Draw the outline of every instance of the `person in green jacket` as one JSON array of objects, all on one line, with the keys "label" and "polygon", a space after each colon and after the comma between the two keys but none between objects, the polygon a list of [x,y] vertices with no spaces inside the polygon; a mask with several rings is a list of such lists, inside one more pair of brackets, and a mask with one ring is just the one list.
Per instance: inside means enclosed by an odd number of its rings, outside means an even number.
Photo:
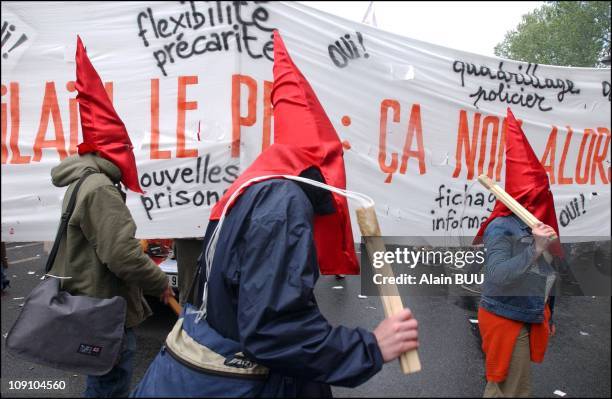
[{"label": "person in green jacket", "polygon": [[56,260],[49,274],[70,278],[62,279],[62,287],[74,295],[85,295],[99,298],[124,297],[127,303],[126,328],[130,329],[138,325],[151,315],[151,311],[144,298],[143,293],[159,296],[165,291],[168,285],[167,276],[144,252],[135,236],[136,226],[128,208],[125,204],[119,188],[114,185],[121,180],[121,172],[118,167],[108,160],[92,153],[82,155],[73,155],[63,160],[51,173],[53,184],[58,187],[68,187],[64,200],[64,209],[67,204],[73,187],[81,176],[88,170],[95,172],[83,182],[78,194],[75,208],[69,222],[65,242],[60,245]]},{"label": "person in green jacket", "polygon": [[62,288],[73,295],[83,295],[100,298],[123,297],[127,303],[124,344],[119,358],[114,368],[103,376],[87,376],[85,397],[126,397],[129,392],[136,343],[133,328],[150,316],[151,312],[142,292],[160,297],[165,303],[172,292],[166,275],[143,251],[139,242],[135,237],[136,225],[125,202],[125,193],[120,189],[119,181],[132,191],[141,193],[131,141],[123,123],[115,111],[101,80],[87,56],[83,45],[79,37],[76,52],[77,76],[76,83],[83,135],[83,141],[78,147],[78,153],[66,158],[50,172],[54,186],[67,188],[62,207],[64,212],[77,181],[87,172],[93,172],[83,182],[78,192],[74,210],[68,222],[67,233],[60,245],[55,261],[49,274],[61,278]]}]

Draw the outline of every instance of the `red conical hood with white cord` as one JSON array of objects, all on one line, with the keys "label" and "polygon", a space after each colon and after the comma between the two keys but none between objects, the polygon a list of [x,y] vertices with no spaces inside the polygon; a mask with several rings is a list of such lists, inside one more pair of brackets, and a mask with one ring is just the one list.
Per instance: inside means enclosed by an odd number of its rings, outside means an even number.
[{"label": "red conical hood with white cord", "polygon": [[[242,173],[212,210],[210,220],[219,220],[227,202],[234,192],[250,179],[262,176],[283,174],[297,176],[306,169],[314,166],[319,170],[326,184],[344,189],[346,182],[342,144],[333,126],[310,85],[290,57],[279,33],[274,31],[274,84],[272,92],[272,101],[274,109],[274,144],[261,153],[251,166]],[[359,274],[359,268],[356,257],[347,202],[345,197],[332,192],[335,208],[335,213],[324,215],[314,215],[314,235],[321,274]]]}]

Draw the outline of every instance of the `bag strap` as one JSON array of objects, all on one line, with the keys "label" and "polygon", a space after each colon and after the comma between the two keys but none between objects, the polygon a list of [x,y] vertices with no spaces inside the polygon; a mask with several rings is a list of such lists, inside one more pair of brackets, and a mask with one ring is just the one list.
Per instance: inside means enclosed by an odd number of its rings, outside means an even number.
[{"label": "bag strap", "polygon": [[49,272],[52,267],[59,249],[59,245],[64,234],[67,230],[68,222],[73,212],[75,207],[77,194],[79,189],[81,185],[88,176],[92,174],[97,173],[91,170],[87,170],[79,179],[76,184],[72,193],[68,204],[66,209],[62,215],[60,225],[57,232],[54,244],[46,263],[45,270],[45,275]]},{"label": "bag strap", "polygon": [[126,192],[123,191],[121,187],[121,184],[117,182],[113,184],[114,186],[118,191],[122,198],[124,203],[126,203],[127,196]]},{"label": "bag strap", "polygon": [[201,271],[202,269],[201,262],[203,258],[203,252],[201,252],[197,259],[196,264],[197,265],[195,275],[194,275],[188,291],[185,297],[187,303],[197,303],[193,296],[195,291],[196,285],[200,285],[199,284],[201,277]]}]

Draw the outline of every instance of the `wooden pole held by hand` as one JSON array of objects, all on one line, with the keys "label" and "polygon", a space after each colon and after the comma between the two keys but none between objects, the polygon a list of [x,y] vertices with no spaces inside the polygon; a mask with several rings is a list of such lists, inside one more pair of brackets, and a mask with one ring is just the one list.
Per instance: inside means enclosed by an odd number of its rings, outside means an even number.
[{"label": "wooden pole held by hand", "polygon": [[[381,251],[387,251],[382,237],[374,207],[367,208],[360,208],[356,210],[357,218],[361,233],[365,242],[366,248],[370,261],[373,261],[373,253]],[[388,317],[401,311],[404,307],[397,286],[393,284],[382,285],[378,285],[385,314]],[[415,349],[402,354],[399,359],[402,371],[406,374],[417,372],[421,370],[421,365],[417,350]],[[384,276],[393,276],[393,272],[390,266],[385,262],[383,266],[377,271]]]},{"label": "wooden pole held by hand", "polygon": [[[519,203],[509,194],[502,188],[491,180],[488,176],[483,174],[478,177],[478,181],[486,188],[494,194],[497,198],[526,224],[531,228],[534,228],[540,221],[535,216]],[[550,239],[557,239],[556,235]]]},{"label": "wooden pole held by hand", "polygon": [[[509,209],[517,216],[529,227],[533,229],[540,221],[529,211],[519,203],[509,194],[502,188],[494,182],[486,175],[484,173],[478,177],[478,181],[491,192]],[[544,255],[549,264],[552,259],[552,256],[546,251]],[[550,237],[550,240],[554,240],[558,238],[556,235]]]},{"label": "wooden pole held by hand", "polygon": [[181,314],[182,310],[182,308],[180,304],[179,304],[174,296],[172,296],[168,298],[168,305],[176,314],[178,316]]}]

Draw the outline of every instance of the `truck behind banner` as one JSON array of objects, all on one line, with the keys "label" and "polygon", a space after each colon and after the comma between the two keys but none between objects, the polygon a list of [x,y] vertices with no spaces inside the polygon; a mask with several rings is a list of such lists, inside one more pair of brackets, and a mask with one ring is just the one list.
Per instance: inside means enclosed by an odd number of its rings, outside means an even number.
[{"label": "truck behind banner", "polygon": [[1,158],[2,166],[2,241],[52,241],[58,225],[64,190],[51,185],[50,171],[63,158],[75,154],[81,135],[75,83],[75,38],[80,35],[115,107],[126,126],[134,146],[143,195],[129,192],[127,203],[138,225],[138,238],[198,237],[204,234],[210,210],[237,176],[273,141],[272,90],[273,30],[278,28],[296,64],[310,82],[344,144],[348,188],[373,196],[384,235],[460,237],[474,235],[493,207],[495,198],[475,180],[483,172],[503,186],[506,121],[506,109],[510,106],[549,176],[562,236],[610,236],[610,106],[611,96],[610,69],[573,68],[539,65],[471,54],[403,37],[290,2],[189,2],[2,2]]}]

